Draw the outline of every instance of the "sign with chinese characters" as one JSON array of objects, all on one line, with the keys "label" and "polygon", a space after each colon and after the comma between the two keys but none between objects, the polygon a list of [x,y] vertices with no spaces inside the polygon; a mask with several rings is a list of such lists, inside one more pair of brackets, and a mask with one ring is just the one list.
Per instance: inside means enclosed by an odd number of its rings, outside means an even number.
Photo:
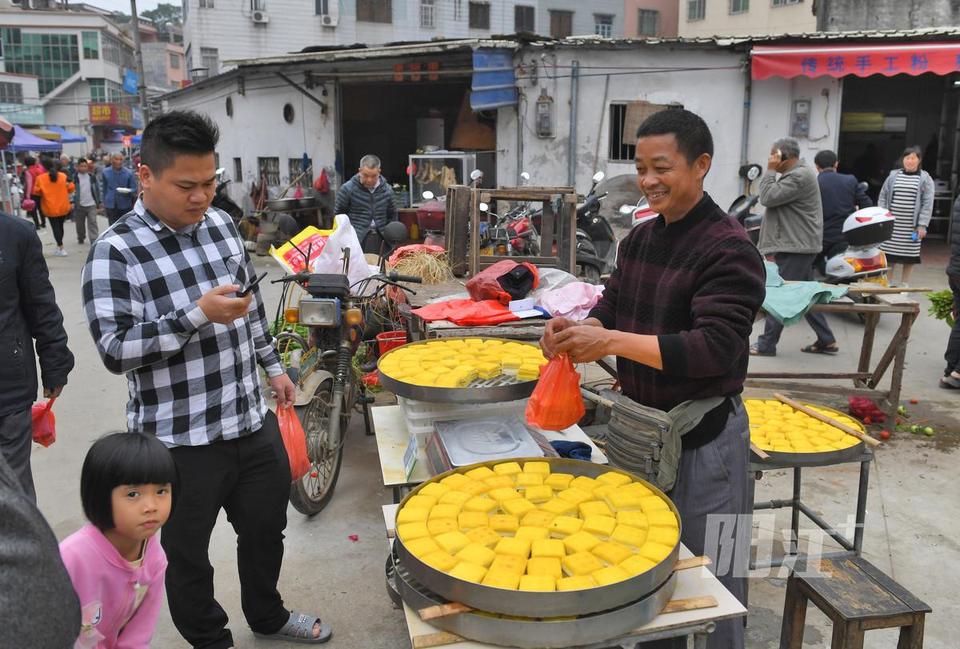
[{"label": "sign with chinese characters", "polygon": [[757,46],[751,50],[751,70],[753,80],[761,80],[773,77],[794,78],[799,76],[814,77],[828,76],[838,78],[850,75],[861,77],[876,75],[890,76],[904,74],[915,76],[926,73],[946,75],[960,70],[960,43],[913,43],[805,46]]},{"label": "sign with chinese characters", "polygon": [[10,122],[25,126],[42,126],[46,123],[44,115],[44,109],[42,105],[35,104],[0,103],[0,114],[7,118]]},{"label": "sign with chinese characters", "polygon": [[91,124],[98,125],[107,125],[132,127],[134,121],[131,106],[114,103],[91,103],[89,106],[89,117]]}]

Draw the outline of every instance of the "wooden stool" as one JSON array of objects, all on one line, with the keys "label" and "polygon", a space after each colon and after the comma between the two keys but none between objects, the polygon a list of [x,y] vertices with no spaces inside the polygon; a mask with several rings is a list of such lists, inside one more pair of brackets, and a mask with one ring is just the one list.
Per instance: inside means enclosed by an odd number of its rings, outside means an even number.
[{"label": "wooden stool", "polygon": [[847,557],[836,559],[824,559],[820,562],[818,574],[811,576],[801,576],[806,567],[798,563],[796,570],[788,579],[779,649],[802,649],[807,604],[809,600],[831,619],[833,626],[831,649],[862,649],[866,630],[901,627],[897,649],[922,649],[925,614],[933,610],[862,557]]}]

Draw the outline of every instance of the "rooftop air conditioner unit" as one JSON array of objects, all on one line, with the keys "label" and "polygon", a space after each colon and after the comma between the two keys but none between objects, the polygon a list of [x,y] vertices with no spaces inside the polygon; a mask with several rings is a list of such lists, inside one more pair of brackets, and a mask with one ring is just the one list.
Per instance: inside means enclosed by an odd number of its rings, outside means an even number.
[{"label": "rooftop air conditioner unit", "polygon": [[321,22],[323,26],[328,27],[336,27],[338,23],[338,17],[328,14],[321,15]]},{"label": "rooftop air conditioner unit", "polygon": [[257,24],[267,24],[269,21],[269,17],[265,11],[261,10],[254,10],[251,17],[253,22]]}]

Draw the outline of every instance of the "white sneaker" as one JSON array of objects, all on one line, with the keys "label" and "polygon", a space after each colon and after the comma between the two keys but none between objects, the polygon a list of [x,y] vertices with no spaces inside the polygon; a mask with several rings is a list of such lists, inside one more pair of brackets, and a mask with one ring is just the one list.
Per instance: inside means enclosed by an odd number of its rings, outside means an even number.
[{"label": "white sneaker", "polygon": [[66,250],[62,248],[59,248],[55,251],[54,251],[53,255],[59,257],[64,257],[68,256],[68,254]]}]

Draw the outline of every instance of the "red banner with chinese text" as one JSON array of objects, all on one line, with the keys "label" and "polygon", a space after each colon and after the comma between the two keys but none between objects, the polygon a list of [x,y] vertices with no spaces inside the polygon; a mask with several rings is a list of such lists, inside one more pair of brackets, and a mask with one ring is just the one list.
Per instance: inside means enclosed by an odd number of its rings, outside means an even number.
[{"label": "red banner with chinese text", "polygon": [[877,74],[887,76],[902,74],[915,76],[926,73],[946,75],[960,70],[960,43],[901,43],[895,44],[828,45],[806,46],[756,46],[751,50],[752,68],[752,79],[761,80],[776,76],[784,78],[828,76],[838,78],[851,75],[865,77]]},{"label": "red banner with chinese text", "polygon": [[132,108],[127,105],[112,103],[91,103],[89,106],[89,116],[91,124],[100,125],[132,126],[133,122]]}]

